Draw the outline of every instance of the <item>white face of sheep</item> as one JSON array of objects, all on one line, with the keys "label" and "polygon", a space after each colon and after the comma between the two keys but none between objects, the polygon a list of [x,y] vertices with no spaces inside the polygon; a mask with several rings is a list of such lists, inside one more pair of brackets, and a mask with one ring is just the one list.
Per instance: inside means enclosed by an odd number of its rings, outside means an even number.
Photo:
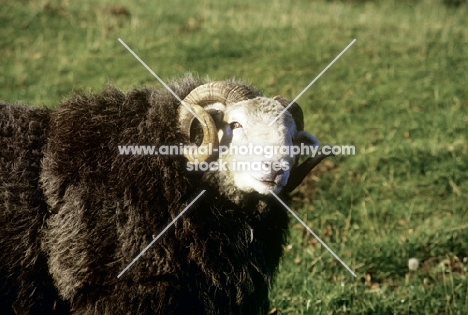
[{"label": "white face of sheep", "polygon": [[[300,147],[300,143],[306,143],[310,145],[319,145],[318,141],[311,135],[303,131],[298,131],[292,115],[287,111],[280,116],[272,125],[268,126],[283,110],[284,106],[275,100],[263,96],[225,106],[220,103],[212,104],[207,111],[211,113],[217,126],[220,149],[219,163],[224,163],[236,187],[241,190],[247,192],[255,191],[261,194],[268,194],[270,190],[279,193],[287,183],[290,175],[290,170],[295,164],[298,158],[298,154],[291,154],[294,144]],[[229,148],[229,152],[222,152],[223,148]]]}]

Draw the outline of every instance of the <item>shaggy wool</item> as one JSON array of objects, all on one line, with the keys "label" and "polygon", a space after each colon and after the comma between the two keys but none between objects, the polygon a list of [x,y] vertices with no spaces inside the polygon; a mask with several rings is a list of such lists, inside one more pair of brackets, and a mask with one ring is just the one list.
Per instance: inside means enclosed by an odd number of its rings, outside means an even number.
[{"label": "shaggy wool", "polygon": [[[240,193],[224,172],[195,173],[187,171],[184,156],[151,156],[119,155],[118,145],[148,144],[157,146],[190,142],[178,127],[177,114],[178,101],[168,91],[151,88],[135,89],[125,93],[111,86],[99,93],[76,92],[53,110],[16,105],[0,104],[0,314],[224,314],[266,314],[269,308],[268,293],[280,260],[288,226],[286,210],[274,199],[254,193]],[[120,278],[116,277],[153,238],[195,198],[203,188],[207,192]],[[169,85],[181,99],[204,81],[190,76]]]}]

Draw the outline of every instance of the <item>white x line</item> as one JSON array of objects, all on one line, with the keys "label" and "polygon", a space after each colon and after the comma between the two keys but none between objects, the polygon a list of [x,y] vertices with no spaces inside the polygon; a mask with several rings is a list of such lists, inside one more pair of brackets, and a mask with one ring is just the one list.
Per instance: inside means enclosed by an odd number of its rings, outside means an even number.
[{"label": "white x line", "polygon": [[186,107],[188,111],[194,115],[202,125],[206,127],[206,123],[202,120],[194,113],[189,105],[179,98],[179,96],[175,94],[175,92],[154,72],[149,68],[137,54],[133,52],[134,51],[128,47],[119,37],[118,40],[136,59],[154,76],[181,104]]},{"label": "white x line", "polygon": [[300,219],[298,215],[285,204],[274,192],[270,190],[270,192],[287,210],[293,215],[295,219],[299,221],[307,230],[310,233],[328,250],[345,268],[355,277],[357,277],[357,275],[341,260],[339,256],[335,254],[331,248],[312,231],[312,229],[307,226],[305,222]]},{"label": "white x line", "polygon": [[270,122],[268,126],[272,126],[273,123],[282,115],[286,112],[291,105],[295,102],[321,77],[323,73],[325,73],[335,62],[337,60],[346,52],[351,45],[353,45],[356,40],[355,38],[340,54],[336,57],[335,58],[325,69],[300,92],[290,103],[289,105],[285,107],[281,113]]},{"label": "white x line", "polygon": [[206,191],[207,190],[202,190],[202,191],[190,204],[186,206],[186,208],[177,215],[155,238],[137,255],[127,267],[122,270],[116,278],[120,278],[137,260],[155,243],[172,225],[190,208]]},{"label": "white x line", "polygon": [[[132,261],[129,265],[122,270],[117,277],[120,278],[143,254],[167,231],[200,197],[207,190],[203,190],[192,202],[162,230]],[[356,278],[357,276],[325,243],[298,217],[296,213],[287,206],[271,189],[270,192],[309,232]],[[206,125],[191,109],[188,105],[177,96],[157,75],[119,38],[118,40],[156,79],[200,121],[201,124]],[[299,99],[302,94],[306,92],[308,88],[314,84],[326,70],[331,67],[335,61],[339,59],[356,40],[355,38],[320,74],[300,93],[296,97],[289,105],[284,108],[284,110],[268,125],[270,126],[283,114],[287,111],[290,106]]]}]

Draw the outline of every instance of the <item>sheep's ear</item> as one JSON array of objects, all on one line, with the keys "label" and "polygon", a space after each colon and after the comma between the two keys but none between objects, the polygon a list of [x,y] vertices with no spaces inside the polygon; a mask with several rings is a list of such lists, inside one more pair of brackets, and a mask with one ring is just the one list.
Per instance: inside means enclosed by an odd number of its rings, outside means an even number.
[{"label": "sheep's ear", "polygon": [[[289,179],[286,185],[282,191],[288,193],[295,189],[298,185],[299,186],[308,173],[314,168],[324,159],[329,155],[317,154],[310,157],[300,164],[293,167],[290,173]],[[318,140],[312,135],[304,131],[299,131],[295,134],[294,141],[294,145],[300,146],[302,145],[311,146],[318,150],[320,144]]]},{"label": "sheep's ear", "polygon": [[307,132],[303,131],[297,131],[295,134],[293,139],[294,145],[299,145],[304,144],[310,146],[319,147],[320,143],[318,139],[314,136]]}]

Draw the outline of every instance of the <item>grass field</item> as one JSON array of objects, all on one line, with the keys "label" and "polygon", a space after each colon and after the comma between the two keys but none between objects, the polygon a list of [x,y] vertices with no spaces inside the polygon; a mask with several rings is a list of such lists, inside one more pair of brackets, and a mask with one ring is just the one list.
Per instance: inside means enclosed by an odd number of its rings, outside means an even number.
[{"label": "grass field", "polygon": [[[52,107],[74,89],[99,90],[110,82],[124,89],[145,85],[161,86],[116,39],[121,38],[165,81],[191,70],[218,80],[233,77],[243,78],[271,96],[279,94],[293,98],[355,37],[356,42],[299,100],[306,115],[306,127],[324,143],[356,146],[356,155],[336,157],[326,162],[295,191],[293,207],[308,224],[359,276],[355,279],[292,218],[290,238],[271,297],[272,306],[281,314],[466,314],[468,309],[468,88],[468,4],[450,8],[439,1],[254,1],[134,1],[121,6],[110,0],[59,1],[51,0],[3,0],[0,9],[0,100]],[[408,260],[414,257],[421,261],[416,271],[408,271]]]}]

